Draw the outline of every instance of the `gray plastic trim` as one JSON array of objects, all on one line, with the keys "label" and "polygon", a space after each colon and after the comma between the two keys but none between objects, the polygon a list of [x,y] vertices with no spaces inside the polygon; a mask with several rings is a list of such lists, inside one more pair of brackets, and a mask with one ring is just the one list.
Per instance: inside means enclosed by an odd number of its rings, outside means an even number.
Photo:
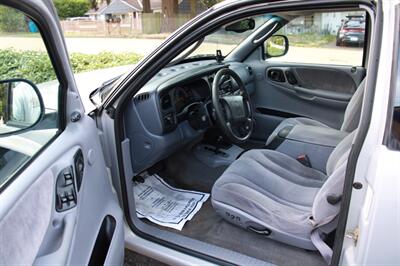
[{"label": "gray plastic trim", "polygon": [[271,239],[275,239],[280,242],[285,243],[289,245],[307,249],[312,250],[316,250],[310,239],[302,238],[291,235],[285,232],[273,227],[254,217],[240,210],[229,205],[223,203],[219,201],[212,199],[212,204],[217,213],[221,214],[221,217],[226,217],[226,212],[227,210],[230,214],[240,218],[241,219],[226,220],[243,228],[246,228],[250,226],[255,227],[262,227],[271,230],[271,234],[267,237]]},{"label": "gray plastic trim", "polygon": [[133,218],[134,223],[139,230],[145,233],[156,237],[161,240],[170,242],[176,245],[183,247],[190,247],[190,249],[195,250],[200,253],[206,254],[209,256],[214,257],[232,264],[237,265],[275,265],[270,263],[236,252],[223,248],[210,244],[174,233],[156,228],[143,222],[135,215]]}]

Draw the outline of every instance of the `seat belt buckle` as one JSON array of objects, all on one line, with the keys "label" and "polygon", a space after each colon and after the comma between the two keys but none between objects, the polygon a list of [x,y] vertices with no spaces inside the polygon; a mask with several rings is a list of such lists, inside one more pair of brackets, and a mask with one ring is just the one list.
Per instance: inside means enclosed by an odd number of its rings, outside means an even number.
[{"label": "seat belt buckle", "polygon": [[304,154],[300,155],[295,159],[299,162],[305,166],[311,168],[312,166],[310,160],[308,156]]}]

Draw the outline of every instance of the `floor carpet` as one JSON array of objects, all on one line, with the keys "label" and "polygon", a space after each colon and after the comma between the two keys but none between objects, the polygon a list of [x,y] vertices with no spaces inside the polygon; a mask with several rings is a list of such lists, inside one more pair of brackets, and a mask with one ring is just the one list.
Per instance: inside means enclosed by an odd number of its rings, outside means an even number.
[{"label": "floor carpet", "polygon": [[326,265],[319,253],[290,246],[268,239],[263,236],[244,230],[229,223],[222,219],[213,209],[209,199],[191,221],[187,222],[182,231],[171,229],[153,224],[145,219],[146,222],[165,230],[189,237],[225,248],[265,261],[278,265],[304,266],[307,265]]}]

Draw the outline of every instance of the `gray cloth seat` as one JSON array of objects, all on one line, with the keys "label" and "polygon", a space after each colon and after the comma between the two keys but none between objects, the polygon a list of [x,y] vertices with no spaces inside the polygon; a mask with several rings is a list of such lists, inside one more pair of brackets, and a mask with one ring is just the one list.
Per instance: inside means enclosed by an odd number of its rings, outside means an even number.
[{"label": "gray cloth seat", "polygon": [[332,205],[327,202],[327,195],[333,194],[340,195],[342,191],[347,160],[352,141],[355,133],[353,132],[343,139],[331,154],[327,164],[327,175],[317,170],[304,166],[296,160],[284,154],[271,150],[251,150],[243,154],[240,158],[230,165],[214,185],[212,191],[212,203],[215,210],[228,221],[246,229],[267,235],[268,237],[287,244],[307,249],[314,250],[315,248],[311,240],[311,234],[313,230],[326,221],[336,216],[339,210],[339,204]]},{"label": "gray cloth seat", "polygon": [[[360,118],[363,98],[365,87],[365,78],[360,84],[348,104],[346,108],[342,124],[339,131],[350,132],[355,130],[358,126]],[[281,130],[287,127],[290,127],[298,125],[303,125],[321,127],[329,128],[329,126],[323,123],[309,118],[301,117],[294,118],[289,118],[282,121],[275,129],[270,135],[267,140],[266,145],[269,145],[276,137]]]}]

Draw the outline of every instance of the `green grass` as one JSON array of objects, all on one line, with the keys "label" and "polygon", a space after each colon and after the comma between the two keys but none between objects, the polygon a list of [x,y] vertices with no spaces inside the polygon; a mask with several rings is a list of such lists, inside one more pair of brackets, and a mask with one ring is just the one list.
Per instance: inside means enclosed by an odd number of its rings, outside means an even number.
[{"label": "green grass", "polygon": [[289,40],[289,44],[290,46],[303,47],[322,47],[328,45],[328,44],[333,42],[336,40],[336,36],[334,35],[309,34],[299,34],[297,35],[287,35],[287,36]]},{"label": "green grass", "polygon": [[41,38],[41,37],[40,33],[36,33],[22,32],[12,32],[14,33],[2,32],[0,30],[0,37],[22,37],[37,38]]}]

